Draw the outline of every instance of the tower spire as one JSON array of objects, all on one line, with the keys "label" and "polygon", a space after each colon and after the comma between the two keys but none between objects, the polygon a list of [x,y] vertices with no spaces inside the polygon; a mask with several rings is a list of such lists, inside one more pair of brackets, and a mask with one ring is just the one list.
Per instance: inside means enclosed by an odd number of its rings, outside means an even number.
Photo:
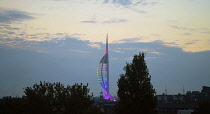
[{"label": "tower spire", "polygon": [[108,34],[107,32],[106,43],[106,53],[108,53]]}]

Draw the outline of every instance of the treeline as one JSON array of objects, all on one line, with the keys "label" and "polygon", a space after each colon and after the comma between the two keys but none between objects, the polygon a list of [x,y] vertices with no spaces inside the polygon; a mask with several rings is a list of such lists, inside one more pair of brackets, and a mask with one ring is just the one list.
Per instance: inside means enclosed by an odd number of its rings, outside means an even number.
[{"label": "treeline", "polygon": [[88,113],[92,114],[93,113],[101,113],[99,109],[95,106],[94,105],[94,101],[90,99],[94,96],[93,95],[89,95],[89,90],[88,85],[79,84],[75,84],[72,86],[65,86],[59,82],[53,83],[45,82],[41,82],[41,80],[39,84],[35,84],[31,87],[28,87],[24,88],[25,97],[21,98],[15,98],[9,97],[3,98],[0,102],[0,112],[1,114],[8,113],[13,113],[26,114],[30,113],[43,114],[49,114],[58,113],[62,114],[71,113],[75,114]]}]

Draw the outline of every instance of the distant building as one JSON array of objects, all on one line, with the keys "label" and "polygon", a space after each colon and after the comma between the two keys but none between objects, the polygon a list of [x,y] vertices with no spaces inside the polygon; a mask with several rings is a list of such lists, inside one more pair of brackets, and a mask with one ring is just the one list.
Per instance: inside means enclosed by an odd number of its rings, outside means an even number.
[{"label": "distant building", "polygon": [[160,95],[156,95],[158,101],[157,110],[158,108],[158,113],[165,114],[169,114],[167,113],[174,114],[186,114],[191,113],[194,109],[198,108],[198,103],[201,101],[205,100],[210,99],[210,87],[204,86],[203,85],[201,92],[199,91],[187,91],[186,94],[180,94],[180,93],[176,95],[166,95],[164,94]]},{"label": "distant building", "polygon": [[180,93],[177,95],[166,95],[164,94],[160,95],[156,95],[158,102],[159,103],[180,103],[185,102],[186,95],[181,95]]},{"label": "distant building", "polygon": [[210,97],[210,87],[204,86],[203,85],[201,92],[206,93],[207,93],[207,96]]}]

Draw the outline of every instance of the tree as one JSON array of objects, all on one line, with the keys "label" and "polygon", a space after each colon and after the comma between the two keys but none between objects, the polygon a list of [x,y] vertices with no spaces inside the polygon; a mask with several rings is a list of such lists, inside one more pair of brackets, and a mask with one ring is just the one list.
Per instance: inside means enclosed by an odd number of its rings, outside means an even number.
[{"label": "tree", "polygon": [[25,112],[26,114],[27,112],[25,111],[26,105],[27,107],[25,99],[19,98],[20,97],[16,97],[6,96],[8,97],[3,97],[3,99],[0,99],[0,114],[21,114]]},{"label": "tree", "polygon": [[150,81],[151,81],[151,75],[149,75],[149,71],[147,67],[146,63],[144,59],[145,55],[145,53],[139,53],[139,55],[134,55],[132,62],[133,63],[126,63],[126,65],[124,68],[125,74],[121,74],[119,79],[118,80],[118,93],[117,93],[119,98],[118,111],[120,113],[144,113],[151,114],[156,113],[155,107],[156,109],[157,100],[155,96],[155,89],[153,89],[153,87]]},{"label": "tree", "polygon": [[93,95],[89,95],[89,90],[88,85],[78,84],[74,84],[73,86],[69,86],[65,87],[64,85],[59,82],[55,83],[49,83],[44,82],[44,83],[40,81],[40,84],[34,84],[33,87],[27,87],[23,89],[25,89],[26,99],[28,101],[28,105],[27,109],[34,113],[91,113],[91,111],[95,111],[94,112],[98,111],[93,105],[93,101],[91,100],[92,96]]}]

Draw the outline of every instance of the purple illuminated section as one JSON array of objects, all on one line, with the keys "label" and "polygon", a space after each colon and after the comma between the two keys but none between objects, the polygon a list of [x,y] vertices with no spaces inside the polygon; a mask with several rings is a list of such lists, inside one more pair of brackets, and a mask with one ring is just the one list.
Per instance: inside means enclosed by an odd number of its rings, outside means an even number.
[{"label": "purple illuminated section", "polygon": [[108,35],[107,33],[106,44],[106,50],[104,55],[100,61],[98,65],[97,72],[98,80],[104,91],[104,99],[108,99],[112,101],[117,101],[110,95],[109,90],[109,65],[108,50]]}]

